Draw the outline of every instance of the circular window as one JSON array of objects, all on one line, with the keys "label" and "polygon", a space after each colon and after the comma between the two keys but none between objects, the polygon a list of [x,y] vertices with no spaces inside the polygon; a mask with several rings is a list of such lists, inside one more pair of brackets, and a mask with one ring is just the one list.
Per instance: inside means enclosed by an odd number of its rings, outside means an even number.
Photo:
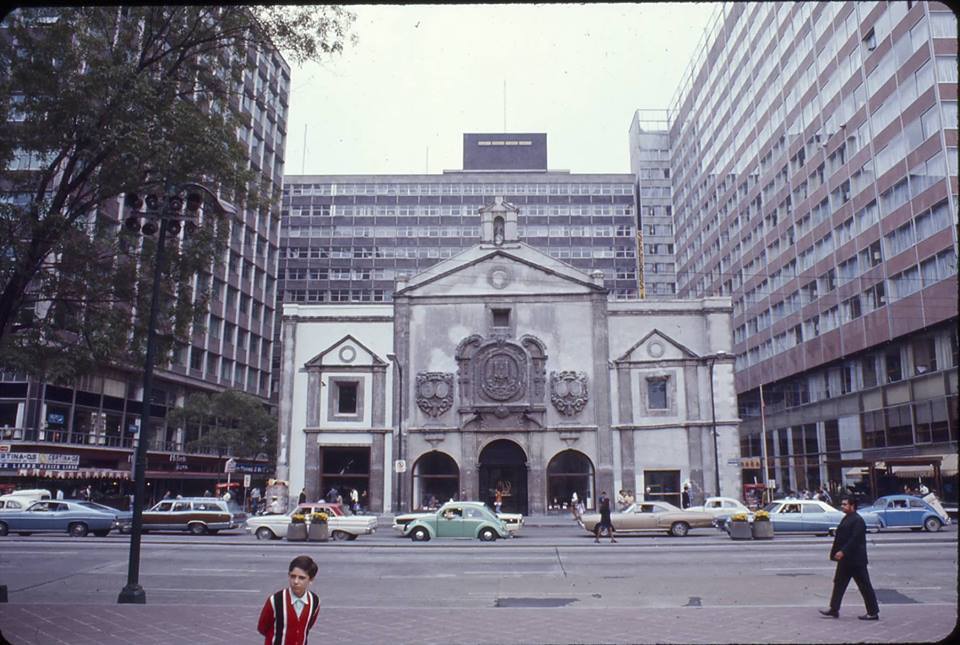
[{"label": "circular window", "polygon": [[649,344],[647,350],[649,355],[654,358],[660,358],[664,353],[664,346],[660,342],[654,341]]},{"label": "circular window", "polygon": [[339,352],[339,357],[343,362],[348,363],[352,362],[356,357],[356,349],[353,347],[348,345],[341,348]]}]

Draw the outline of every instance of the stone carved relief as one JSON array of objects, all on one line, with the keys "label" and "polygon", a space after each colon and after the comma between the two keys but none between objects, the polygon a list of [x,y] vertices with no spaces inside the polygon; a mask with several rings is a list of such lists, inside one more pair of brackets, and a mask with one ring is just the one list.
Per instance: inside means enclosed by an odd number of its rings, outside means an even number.
[{"label": "stone carved relief", "polygon": [[527,381],[527,358],[522,349],[502,341],[483,349],[477,358],[477,366],[476,377],[480,387],[479,393],[485,400],[500,403],[508,402],[521,397],[526,393]]},{"label": "stone carved relief", "polygon": [[416,375],[416,403],[421,410],[431,417],[439,417],[453,406],[454,375],[450,373],[436,372],[421,372]]},{"label": "stone carved relief", "polygon": [[566,416],[573,416],[582,411],[588,401],[587,377],[584,372],[568,371],[551,372],[551,402],[560,413]]}]

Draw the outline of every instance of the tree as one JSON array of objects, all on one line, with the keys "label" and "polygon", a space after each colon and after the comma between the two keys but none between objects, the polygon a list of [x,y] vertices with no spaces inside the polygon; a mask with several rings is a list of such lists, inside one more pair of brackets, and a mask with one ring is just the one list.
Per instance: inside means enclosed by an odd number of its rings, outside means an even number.
[{"label": "tree", "polygon": [[187,449],[213,452],[220,456],[265,457],[270,461],[274,460],[277,419],[267,412],[262,402],[255,397],[235,390],[229,390],[212,394],[194,394],[188,397],[182,408],[174,408],[168,412],[168,424],[187,429],[188,437],[196,433],[199,437],[186,442]]},{"label": "tree", "polygon": [[[0,121],[6,124],[0,151],[0,364],[54,378],[69,378],[101,362],[139,363],[145,339],[145,324],[155,241],[122,234],[118,214],[122,194],[155,190],[166,182],[203,181],[237,206],[276,217],[280,187],[267,188],[251,168],[236,133],[248,118],[241,108],[244,72],[254,67],[257,55],[272,56],[277,48],[296,62],[334,55],[352,40],[353,14],[340,7],[126,6],[15,10],[0,27]],[[160,326],[162,357],[206,304],[206,293],[193,293],[189,280],[199,270],[210,270],[210,258],[222,255],[228,231],[225,223],[205,214],[197,229],[171,240]]]}]

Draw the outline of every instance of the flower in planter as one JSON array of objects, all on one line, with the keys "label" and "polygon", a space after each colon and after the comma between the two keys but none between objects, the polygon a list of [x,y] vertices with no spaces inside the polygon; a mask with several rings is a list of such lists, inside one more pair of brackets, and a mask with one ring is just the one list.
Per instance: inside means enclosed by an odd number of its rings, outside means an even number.
[{"label": "flower in planter", "polygon": [[306,523],[305,522],[306,519],[304,514],[297,513],[291,516],[291,523],[298,524]]},{"label": "flower in planter", "polygon": [[758,510],[754,515],[754,521],[769,521],[770,517],[768,512],[762,510]]},{"label": "flower in planter", "polygon": [[749,520],[746,514],[741,512],[742,513],[736,513],[731,516],[731,521],[736,522],[745,522]]},{"label": "flower in planter", "polygon": [[311,515],[311,523],[326,523],[329,518],[328,514],[324,512],[316,512]]}]

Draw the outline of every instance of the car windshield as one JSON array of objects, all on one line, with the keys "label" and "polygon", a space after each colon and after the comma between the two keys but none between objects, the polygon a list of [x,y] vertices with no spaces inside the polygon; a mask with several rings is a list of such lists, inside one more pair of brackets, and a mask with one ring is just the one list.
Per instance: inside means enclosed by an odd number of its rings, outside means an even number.
[{"label": "car windshield", "polygon": [[775,511],[781,504],[777,502],[771,502],[766,505],[762,510],[769,513]]}]

